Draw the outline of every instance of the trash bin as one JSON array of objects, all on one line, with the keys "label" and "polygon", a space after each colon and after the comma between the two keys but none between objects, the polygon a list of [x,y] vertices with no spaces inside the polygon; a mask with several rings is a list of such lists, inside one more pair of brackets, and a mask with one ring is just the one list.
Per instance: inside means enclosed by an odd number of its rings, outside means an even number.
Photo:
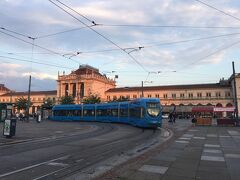
[{"label": "trash bin", "polygon": [[15,136],[16,128],[16,118],[12,118],[10,119],[5,119],[3,129],[3,135],[7,137],[8,138],[12,138],[10,137]]}]

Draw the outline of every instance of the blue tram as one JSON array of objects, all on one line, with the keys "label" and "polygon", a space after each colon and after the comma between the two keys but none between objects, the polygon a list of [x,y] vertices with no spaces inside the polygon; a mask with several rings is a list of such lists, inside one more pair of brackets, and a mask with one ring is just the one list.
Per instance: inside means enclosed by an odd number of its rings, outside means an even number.
[{"label": "blue tram", "polygon": [[160,100],[156,98],[141,98],[135,100],[124,102],[116,102],[96,104],[90,104],[68,105],[56,105],[52,108],[53,112],[51,119],[57,121],[89,121],[108,122],[125,123],[140,127],[147,128],[154,128],[161,127],[162,121],[162,109],[160,104]]}]

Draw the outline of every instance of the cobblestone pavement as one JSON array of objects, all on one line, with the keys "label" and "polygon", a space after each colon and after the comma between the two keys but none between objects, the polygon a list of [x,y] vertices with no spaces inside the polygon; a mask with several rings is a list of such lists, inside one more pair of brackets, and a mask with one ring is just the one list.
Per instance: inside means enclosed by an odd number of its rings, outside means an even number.
[{"label": "cobblestone pavement", "polygon": [[179,120],[176,124],[165,124],[165,127],[173,130],[175,134],[171,141],[164,146],[159,147],[159,151],[142,162],[134,163],[117,170],[110,175],[102,176],[101,179],[111,179],[134,180],[209,180],[240,180],[240,128],[236,127],[198,126],[187,128],[186,121]]}]

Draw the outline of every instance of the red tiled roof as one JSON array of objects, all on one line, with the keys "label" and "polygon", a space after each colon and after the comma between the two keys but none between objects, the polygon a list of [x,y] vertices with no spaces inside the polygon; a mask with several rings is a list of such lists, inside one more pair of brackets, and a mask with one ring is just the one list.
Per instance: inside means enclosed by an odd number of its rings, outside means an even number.
[{"label": "red tiled roof", "polygon": [[128,87],[114,88],[110,89],[107,91],[105,92],[122,92],[137,91],[141,91],[142,89],[146,91],[147,90],[153,91],[156,90],[177,90],[194,89],[203,89],[210,88],[208,89],[221,88],[227,88],[232,86],[230,85],[222,85],[219,83],[215,83],[213,84],[198,84],[180,85],[174,85],[158,86],[154,86],[136,87]]}]

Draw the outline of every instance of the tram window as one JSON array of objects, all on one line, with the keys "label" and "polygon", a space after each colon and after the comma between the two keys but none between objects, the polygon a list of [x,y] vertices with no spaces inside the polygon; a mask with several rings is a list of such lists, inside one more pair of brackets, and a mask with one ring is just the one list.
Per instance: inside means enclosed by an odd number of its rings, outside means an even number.
[{"label": "tram window", "polygon": [[53,111],[53,115],[55,116],[59,116],[59,111],[55,111],[57,110]]},{"label": "tram window", "polygon": [[111,115],[115,117],[118,116],[118,109],[111,109]]},{"label": "tram window", "polygon": [[102,110],[97,110],[96,114],[97,112],[97,116],[102,116]]},{"label": "tram window", "polygon": [[108,109],[98,109],[97,112],[97,116],[107,116],[108,115],[107,112],[108,114],[107,110]]},{"label": "tram window", "polygon": [[54,112],[54,116],[66,116],[66,111],[64,110],[55,110]]},{"label": "tram window", "polygon": [[72,110],[68,110],[67,112],[67,116],[73,116],[73,111]]},{"label": "tram window", "polygon": [[81,116],[81,111],[79,110],[74,110],[74,116]]},{"label": "tram window", "polygon": [[120,109],[120,117],[128,117],[128,109],[126,108],[124,109]]},{"label": "tram window", "polygon": [[107,114],[105,115],[109,116],[113,115],[111,113],[111,109],[107,109]]},{"label": "tram window", "polygon": [[94,116],[95,114],[94,110],[90,110],[86,109],[83,111],[84,116]]},{"label": "tram window", "polygon": [[130,117],[139,118],[141,118],[141,108],[130,108]]}]

